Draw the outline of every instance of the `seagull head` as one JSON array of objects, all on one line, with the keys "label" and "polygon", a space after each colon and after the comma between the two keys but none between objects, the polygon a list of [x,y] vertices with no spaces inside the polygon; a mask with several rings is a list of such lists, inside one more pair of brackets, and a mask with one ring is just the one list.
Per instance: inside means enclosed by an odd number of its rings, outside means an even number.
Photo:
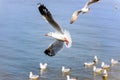
[{"label": "seagull head", "polygon": [[52,36],[53,34],[53,32],[48,32],[50,33],[45,34],[45,36]]}]

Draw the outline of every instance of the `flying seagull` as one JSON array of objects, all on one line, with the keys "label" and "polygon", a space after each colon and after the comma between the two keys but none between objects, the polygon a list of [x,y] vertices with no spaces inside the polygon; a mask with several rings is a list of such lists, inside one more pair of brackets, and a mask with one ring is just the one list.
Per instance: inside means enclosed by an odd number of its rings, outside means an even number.
[{"label": "flying seagull", "polygon": [[46,34],[45,35],[45,36],[49,36],[55,38],[56,40],[51,44],[50,45],[50,46],[43,52],[49,56],[54,56],[59,50],[60,52],[61,48],[62,50],[64,43],[67,48],[71,47],[72,42],[70,33],[68,31],[64,30],[62,30],[62,29],[59,25],[53,18],[52,14],[50,12],[46,7],[47,6],[43,6],[45,5],[39,3],[38,5],[38,9],[43,18],[57,31],[55,32],[50,32]]},{"label": "flying seagull", "polygon": [[90,8],[89,7],[90,4],[98,2],[100,0],[90,0],[87,2],[86,3],[82,9],[74,11],[74,14],[73,12],[72,16],[70,20],[70,24],[72,24],[78,17],[79,13],[84,13],[82,14],[89,12]]}]

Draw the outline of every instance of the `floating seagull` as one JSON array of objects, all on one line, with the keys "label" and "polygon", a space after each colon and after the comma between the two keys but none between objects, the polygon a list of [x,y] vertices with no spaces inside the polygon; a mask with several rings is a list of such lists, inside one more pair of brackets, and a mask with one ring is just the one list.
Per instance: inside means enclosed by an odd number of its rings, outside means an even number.
[{"label": "floating seagull", "polygon": [[67,80],[77,80],[77,78],[76,77],[72,78],[71,79],[69,75],[65,76],[67,77]]},{"label": "floating seagull", "polygon": [[101,68],[96,68],[96,66],[93,66],[93,72],[96,73],[101,73],[103,69]]},{"label": "floating seagull", "polygon": [[94,62],[85,62],[84,64],[85,68],[86,66],[89,67],[93,66],[94,64]]},{"label": "floating seagull", "polygon": [[46,34],[45,35],[45,36],[49,36],[55,38],[56,39],[55,42],[54,42],[43,52],[49,56],[54,56],[59,50],[60,52],[61,48],[62,50],[64,43],[67,48],[71,47],[72,42],[70,33],[68,31],[64,30],[62,30],[62,29],[57,22],[53,19],[52,15],[48,9],[42,4],[39,3],[38,6],[38,10],[39,8],[40,13],[45,20],[51,25],[52,25],[52,27],[57,31],[55,32],[50,32]]},{"label": "floating seagull", "polygon": [[40,68],[41,70],[45,70],[47,67],[47,63],[42,64],[41,62],[40,64]]},{"label": "floating seagull", "polygon": [[98,60],[97,56],[94,56],[94,58],[93,62],[96,63],[98,62]]},{"label": "floating seagull", "polygon": [[118,61],[113,59],[111,59],[111,65],[119,64],[118,63]]},{"label": "floating seagull", "polygon": [[107,80],[108,75],[107,70],[103,70],[102,76],[103,80]]},{"label": "floating seagull", "polygon": [[106,64],[103,62],[102,61],[101,66],[103,69],[109,69],[110,67],[110,65]]},{"label": "floating seagull", "polygon": [[70,24],[72,24],[78,17],[79,13],[85,13],[89,12],[90,8],[89,7],[90,4],[100,1],[98,0],[89,0],[84,6],[82,9],[74,11],[74,12],[70,20]]},{"label": "floating seagull", "polygon": [[62,68],[62,73],[69,73],[70,72],[70,68],[65,68],[63,65]]},{"label": "floating seagull", "polygon": [[40,75],[33,75],[32,71],[31,73],[30,71],[29,78],[29,79],[36,80],[38,80],[39,76]]}]

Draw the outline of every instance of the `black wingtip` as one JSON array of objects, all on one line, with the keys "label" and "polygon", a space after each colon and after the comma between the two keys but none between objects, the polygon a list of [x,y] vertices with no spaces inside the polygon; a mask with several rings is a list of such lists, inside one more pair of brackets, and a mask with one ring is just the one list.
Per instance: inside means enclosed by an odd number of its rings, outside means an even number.
[{"label": "black wingtip", "polygon": [[50,49],[46,49],[44,52],[45,54],[52,57],[53,56],[55,56],[55,52],[54,51]]},{"label": "black wingtip", "polygon": [[37,6],[38,4],[38,9],[42,16],[43,15],[49,15],[50,13],[46,7],[46,6],[43,5],[45,4],[38,3]]}]

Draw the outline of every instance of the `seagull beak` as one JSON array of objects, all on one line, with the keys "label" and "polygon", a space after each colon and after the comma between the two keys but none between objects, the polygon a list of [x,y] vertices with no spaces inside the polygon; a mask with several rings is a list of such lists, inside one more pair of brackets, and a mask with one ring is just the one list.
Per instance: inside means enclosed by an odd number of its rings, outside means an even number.
[{"label": "seagull beak", "polygon": [[67,47],[69,43],[69,42],[67,38],[64,38],[64,42],[65,40]]},{"label": "seagull beak", "polygon": [[43,35],[46,36],[48,36],[48,34]]}]

